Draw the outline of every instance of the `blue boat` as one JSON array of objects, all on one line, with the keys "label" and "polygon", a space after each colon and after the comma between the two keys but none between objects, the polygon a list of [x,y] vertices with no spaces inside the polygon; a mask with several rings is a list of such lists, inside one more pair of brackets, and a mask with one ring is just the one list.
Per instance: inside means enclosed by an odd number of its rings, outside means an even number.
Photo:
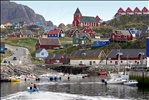
[{"label": "blue boat", "polygon": [[27,91],[31,93],[34,92],[39,92],[39,91],[38,87],[37,89],[30,89],[30,86],[29,88],[28,86]]}]

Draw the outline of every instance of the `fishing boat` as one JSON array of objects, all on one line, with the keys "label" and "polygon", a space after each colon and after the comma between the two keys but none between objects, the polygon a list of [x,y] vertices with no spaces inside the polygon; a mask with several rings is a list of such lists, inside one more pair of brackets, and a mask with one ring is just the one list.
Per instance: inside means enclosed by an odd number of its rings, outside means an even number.
[{"label": "fishing boat", "polygon": [[131,86],[136,86],[138,83],[138,81],[134,80],[129,80],[125,82],[124,81],[124,85]]},{"label": "fishing boat", "polygon": [[27,87],[27,91],[31,93],[34,92],[39,92],[39,89],[38,88],[34,89],[30,89],[30,87]]}]

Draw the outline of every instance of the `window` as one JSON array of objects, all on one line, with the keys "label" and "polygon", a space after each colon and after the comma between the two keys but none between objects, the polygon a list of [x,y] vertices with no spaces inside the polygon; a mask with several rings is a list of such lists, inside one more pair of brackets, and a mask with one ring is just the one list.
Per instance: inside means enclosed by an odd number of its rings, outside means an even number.
[{"label": "window", "polygon": [[93,61],[94,64],[97,62]]},{"label": "window", "polygon": [[123,63],[123,61],[120,62]]},{"label": "window", "polygon": [[41,55],[44,55],[44,52],[42,52]]},{"label": "window", "polygon": [[112,63],[112,61],[109,62]]},{"label": "window", "polygon": [[78,43],[78,40],[76,40],[76,43]]},{"label": "window", "polygon": [[101,43],[106,44],[106,42],[104,41]]}]

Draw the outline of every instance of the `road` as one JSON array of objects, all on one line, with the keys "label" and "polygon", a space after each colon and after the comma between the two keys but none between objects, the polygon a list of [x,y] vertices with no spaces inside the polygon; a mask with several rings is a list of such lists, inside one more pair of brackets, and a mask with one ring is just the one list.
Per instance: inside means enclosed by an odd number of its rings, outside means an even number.
[{"label": "road", "polygon": [[[5,45],[8,50],[12,52],[12,56],[5,58],[6,61],[10,61],[10,63],[12,63],[14,65],[22,65],[31,63],[31,60],[28,59],[28,55],[30,54],[28,50],[28,49],[22,47],[12,46],[5,44],[7,45]],[[13,60],[13,57],[16,57],[17,59],[18,60]]]}]

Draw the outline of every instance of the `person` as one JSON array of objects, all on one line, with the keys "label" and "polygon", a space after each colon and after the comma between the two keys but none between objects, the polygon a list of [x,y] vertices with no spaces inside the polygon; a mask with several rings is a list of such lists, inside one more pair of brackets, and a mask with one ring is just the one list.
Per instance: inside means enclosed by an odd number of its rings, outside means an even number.
[{"label": "person", "polygon": [[33,88],[33,84],[32,81],[30,85],[32,86],[30,86],[30,90],[34,89]]},{"label": "person", "polygon": [[34,90],[38,89],[37,88],[36,84],[34,84]]}]

